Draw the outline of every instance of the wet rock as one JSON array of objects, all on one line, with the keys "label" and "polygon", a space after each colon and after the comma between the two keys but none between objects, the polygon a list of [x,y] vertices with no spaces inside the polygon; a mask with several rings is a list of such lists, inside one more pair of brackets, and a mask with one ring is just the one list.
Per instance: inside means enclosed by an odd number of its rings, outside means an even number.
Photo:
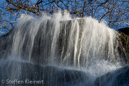
[{"label": "wet rock", "polygon": [[112,72],[110,72],[96,79],[95,84],[95,86],[129,86],[129,66],[125,67],[124,67]]},{"label": "wet rock", "polygon": [[[70,85],[74,86],[73,84],[79,83],[85,80],[85,77],[87,77],[85,73],[81,71],[68,69],[63,68],[54,66],[46,66],[35,64],[23,62],[15,61],[6,61],[0,64],[0,81],[4,80],[4,83],[0,82],[0,86],[9,86],[7,85],[16,86],[14,85],[19,86],[19,84],[16,81],[16,80],[24,82],[20,84],[20,85],[29,86],[72,86]],[[36,83],[38,80],[40,84]],[[8,82],[10,79],[10,83]],[[35,83],[34,82],[34,81],[37,81]],[[11,83],[12,81],[12,85]],[[8,83],[10,84],[7,84]]]}]

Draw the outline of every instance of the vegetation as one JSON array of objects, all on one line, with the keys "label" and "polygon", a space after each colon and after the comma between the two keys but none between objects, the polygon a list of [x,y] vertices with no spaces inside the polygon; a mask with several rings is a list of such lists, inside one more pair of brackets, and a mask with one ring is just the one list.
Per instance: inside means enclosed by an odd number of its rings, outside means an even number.
[{"label": "vegetation", "polygon": [[73,16],[71,17],[78,17],[91,16],[97,19],[101,22],[103,20],[105,20],[109,26],[110,27],[116,29],[121,28],[119,27],[124,27],[129,25],[129,1],[127,0],[5,0],[0,8],[0,31],[2,32],[3,30],[8,32],[11,29],[15,26],[15,21],[16,23],[17,17],[18,19],[21,13],[26,13],[32,15],[39,16],[43,12],[47,13],[48,15],[52,15],[53,13],[58,11],[60,9],[62,13],[66,10]]},{"label": "vegetation", "polygon": [[119,42],[119,46],[121,50],[121,54],[122,52],[127,62],[129,62],[129,36],[124,34],[125,33],[120,33],[119,36],[119,40],[120,38]]}]

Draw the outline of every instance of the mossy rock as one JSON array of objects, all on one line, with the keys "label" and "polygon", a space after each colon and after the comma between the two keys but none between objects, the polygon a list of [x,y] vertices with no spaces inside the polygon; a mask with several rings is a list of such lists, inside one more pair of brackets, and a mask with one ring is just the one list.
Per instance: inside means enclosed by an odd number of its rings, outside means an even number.
[{"label": "mossy rock", "polygon": [[127,35],[121,32],[120,34],[119,32],[119,37],[118,41],[119,43],[119,47],[120,49],[118,50],[122,51],[119,53],[123,53],[123,57],[125,57],[127,61],[128,64],[129,62],[129,35]]}]

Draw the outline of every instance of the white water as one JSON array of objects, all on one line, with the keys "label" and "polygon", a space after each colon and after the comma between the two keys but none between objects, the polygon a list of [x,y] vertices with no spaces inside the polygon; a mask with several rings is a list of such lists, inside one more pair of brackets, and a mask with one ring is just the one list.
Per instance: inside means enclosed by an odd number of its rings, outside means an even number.
[{"label": "white water", "polygon": [[[38,18],[23,14],[19,19],[17,22],[14,32],[15,33],[11,35],[13,38],[12,46],[10,50],[10,54],[8,56],[9,61],[11,59],[20,61],[24,62],[35,63],[41,65],[52,65],[63,68],[73,70],[77,70],[85,72],[90,78],[83,82],[83,85],[81,83],[75,84],[78,86],[78,84],[81,86],[85,85],[85,84],[89,86],[93,84],[94,80],[98,77],[108,72],[115,70],[120,67],[119,61],[119,57],[115,51],[114,49],[115,47],[115,38],[117,37],[115,31],[110,28],[104,23],[103,22],[99,23],[97,20],[90,17],[84,17],[83,19],[77,18],[71,18],[69,14],[65,12],[63,16],[60,12],[56,13],[52,16],[48,16],[45,14],[41,15],[43,16]],[[19,65],[18,70],[15,71],[16,75],[22,70]],[[15,76],[13,78],[13,79],[19,76],[10,75],[9,77]],[[15,65],[13,65],[13,68],[15,68]],[[12,69],[12,73],[14,70],[16,69]]]}]

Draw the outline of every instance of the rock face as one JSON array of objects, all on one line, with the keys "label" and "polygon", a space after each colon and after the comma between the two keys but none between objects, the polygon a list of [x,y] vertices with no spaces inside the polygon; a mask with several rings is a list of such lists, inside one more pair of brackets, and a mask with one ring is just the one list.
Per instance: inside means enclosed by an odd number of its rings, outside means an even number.
[{"label": "rock face", "polygon": [[9,52],[12,45],[13,40],[12,42],[13,39],[12,34],[14,34],[14,28],[12,29],[7,33],[1,36],[0,37],[0,60],[2,58],[6,59],[7,56]]},{"label": "rock face", "polygon": [[[116,36],[115,31],[110,29],[106,27],[101,29],[101,25],[95,26],[93,25],[98,25],[93,21],[89,22],[89,19],[87,22],[83,20],[76,20],[64,22],[60,22],[62,23],[58,27],[59,23],[55,24],[53,21],[47,20],[46,21],[41,23],[32,21],[33,20],[29,20],[25,22],[20,26],[15,27],[14,31],[12,31],[3,36],[0,37],[0,82],[1,80],[0,85],[3,86],[16,86],[20,85],[25,86],[85,86],[89,86],[89,84],[80,84],[78,83],[85,82],[89,79],[89,78],[86,73],[81,71],[75,70],[74,71],[74,67],[84,67],[84,68],[92,64],[93,60],[98,59],[102,59],[111,61],[113,63],[120,61],[120,62],[124,62],[123,59],[119,58],[118,51],[116,45],[119,43],[116,39],[115,41]],[[127,75],[129,71],[125,72],[121,72],[121,70],[118,70],[118,72],[110,73],[98,78],[95,85],[100,86],[106,86],[104,85],[110,86],[110,84],[113,86],[117,86],[117,83],[122,85],[127,83],[128,77],[122,77]],[[66,66],[61,68],[56,66],[50,66],[55,64],[52,63],[57,63],[61,64]],[[71,69],[64,69],[68,66],[72,66],[73,68]],[[122,82],[121,77],[124,79],[126,80],[126,82]],[[39,84],[35,84],[36,82],[34,81],[39,81]],[[36,24],[35,28],[33,28],[33,24]],[[122,51],[122,47],[118,47],[121,49],[119,51]],[[22,82],[18,84],[17,80]],[[7,83],[10,79],[10,83],[7,84]],[[25,81],[28,80],[28,83]],[[118,74],[121,73],[121,75]],[[116,77],[116,79],[113,78]],[[38,26],[36,25],[39,24]],[[123,74],[125,73],[126,75]]]},{"label": "rock face", "polygon": [[129,35],[129,27],[125,27],[125,28],[118,29],[118,31],[123,33],[127,35]]},{"label": "rock face", "polygon": [[120,51],[122,52],[119,52],[123,55],[121,57],[125,59],[127,64],[128,62],[129,64],[129,33],[128,35],[129,31],[128,32],[129,29],[127,28],[123,28],[125,29],[120,29],[121,34],[120,32],[119,37],[119,43]]},{"label": "rock face", "polygon": [[129,86],[129,66],[125,67],[124,67],[112,72],[110,72],[96,79],[95,84],[95,86]]},{"label": "rock face", "polygon": [[[5,62],[2,62],[4,63],[0,65],[0,81],[2,81],[4,82],[0,82],[0,85],[3,86],[74,86],[73,84],[79,83],[84,81],[85,79],[83,78],[86,78],[86,74],[85,73],[80,71],[67,69],[54,66],[43,66],[30,63],[21,62],[17,61],[9,61]],[[21,84],[18,84],[17,80],[20,81]],[[13,75],[11,75],[12,73],[13,71]],[[32,83],[30,82],[31,80],[32,82]],[[37,82],[34,82],[35,81]]]},{"label": "rock face", "polygon": [[[36,63],[47,64],[49,64],[50,59],[51,60],[58,63],[63,61],[64,66],[65,65],[78,66],[85,66],[90,58],[90,61],[95,58],[108,60],[112,62],[120,61],[124,63],[124,60],[121,58],[119,58],[119,54],[117,49],[114,50],[114,49],[118,43],[117,44],[116,36],[114,35],[118,34],[114,32],[117,32],[106,27],[100,29],[100,25],[92,27],[91,23],[88,21],[84,19],[78,19],[80,20],[75,20],[63,21],[58,24],[58,29],[54,29],[57,27],[53,21],[49,20],[44,21],[40,23],[38,21],[39,25],[39,26],[35,28],[32,27],[32,24],[36,22],[30,20],[26,21],[20,26],[15,27],[12,31],[5,35],[1,37],[0,38],[0,51],[1,58],[7,57],[8,53],[10,56],[10,53],[16,57],[23,58],[21,59],[27,60],[31,60]],[[93,22],[93,25],[97,24],[95,23]],[[37,32],[38,33],[33,33],[33,32]]]}]

